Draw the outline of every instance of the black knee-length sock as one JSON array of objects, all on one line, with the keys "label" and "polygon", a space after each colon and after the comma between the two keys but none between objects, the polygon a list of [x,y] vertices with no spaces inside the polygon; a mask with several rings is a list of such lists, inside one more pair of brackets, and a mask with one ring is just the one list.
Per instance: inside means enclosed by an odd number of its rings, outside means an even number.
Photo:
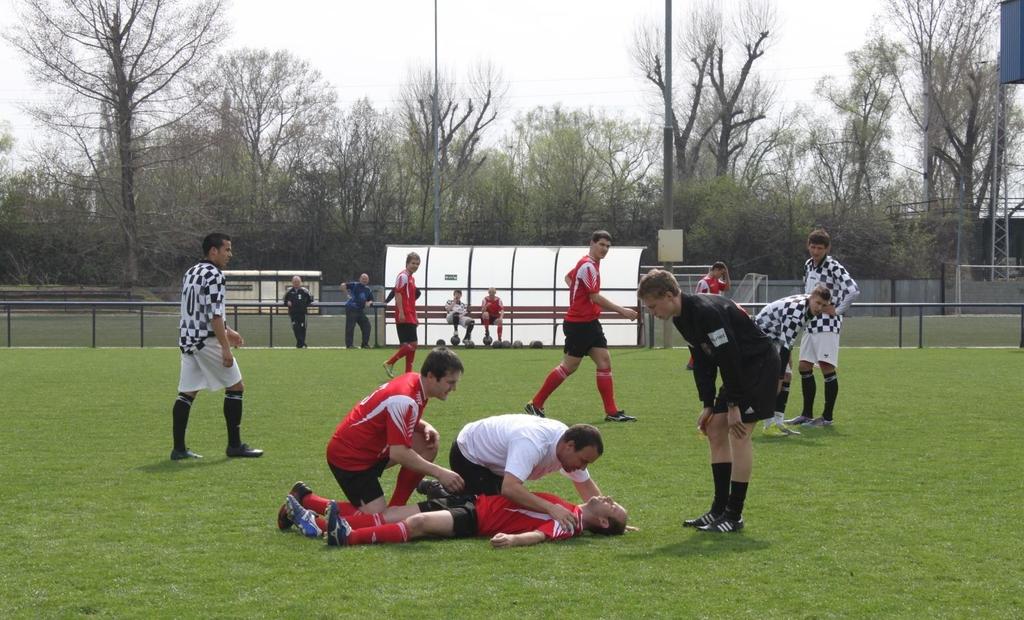
[{"label": "black knee-length sock", "polygon": [[813,418],[813,407],[816,394],[816,385],[813,370],[806,372],[800,372],[803,397],[803,408],[802,415],[809,418]]},{"label": "black knee-length sock", "polygon": [[179,393],[175,401],[172,411],[172,425],[173,447],[174,451],[182,451],[186,450],[185,437],[190,413],[190,409],[194,399],[183,393]]},{"label": "black knee-length sock", "polygon": [[240,425],[242,417],[242,405],[243,391],[226,391],[225,395],[223,409],[227,429],[229,447],[236,447],[241,444],[240,433]]},{"label": "black knee-length sock", "polygon": [[824,383],[824,393],[825,397],[823,417],[827,420],[833,420],[833,412],[839,389],[837,373],[833,373],[823,375]]}]

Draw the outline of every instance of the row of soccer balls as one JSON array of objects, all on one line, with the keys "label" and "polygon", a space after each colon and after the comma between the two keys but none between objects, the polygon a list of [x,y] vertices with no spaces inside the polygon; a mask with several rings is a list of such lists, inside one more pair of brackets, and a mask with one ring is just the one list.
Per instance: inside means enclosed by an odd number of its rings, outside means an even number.
[{"label": "row of soccer balls", "polygon": [[[485,336],[483,340],[483,346],[489,346],[496,349],[505,348],[512,348],[517,349],[529,346],[529,348],[538,349],[543,348],[543,342],[535,339],[525,346],[522,341],[518,340],[512,342],[508,341],[493,340],[490,336]],[[473,341],[468,339],[463,341],[458,335],[453,335],[448,342],[453,346],[457,346],[461,343],[465,348],[473,348],[477,345]],[[437,346],[446,346],[448,343],[443,339],[439,339],[435,342]]]}]

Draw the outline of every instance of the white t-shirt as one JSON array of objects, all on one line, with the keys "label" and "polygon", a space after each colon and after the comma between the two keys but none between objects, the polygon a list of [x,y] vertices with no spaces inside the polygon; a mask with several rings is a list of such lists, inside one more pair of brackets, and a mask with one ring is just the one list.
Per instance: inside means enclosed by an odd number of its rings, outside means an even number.
[{"label": "white t-shirt", "polygon": [[551,472],[558,471],[576,482],[584,482],[590,479],[589,472],[583,469],[570,473],[563,470],[556,454],[556,445],[567,429],[566,425],[556,420],[524,414],[507,414],[485,418],[468,424],[460,431],[457,439],[458,448],[468,460],[489,469],[497,475],[511,474],[522,481],[538,479]]}]

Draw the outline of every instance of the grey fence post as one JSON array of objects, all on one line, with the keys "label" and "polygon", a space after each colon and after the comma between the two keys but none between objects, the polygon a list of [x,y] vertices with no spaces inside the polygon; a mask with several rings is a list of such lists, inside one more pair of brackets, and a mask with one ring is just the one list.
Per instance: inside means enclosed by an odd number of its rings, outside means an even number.
[{"label": "grey fence post", "polygon": [[[272,307],[268,309],[269,319],[269,347],[273,349],[273,318],[276,310]],[[260,312],[262,312],[262,304],[260,307]]]},{"label": "grey fence post", "polygon": [[921,349],[923,348],[923,306],[919,305],[918,308],[918,335],[919,339],[918,344],[918,348]]},{"label": "grey fence post", "polygon": [[96,306],[92,304],[91,308],[92,326],[92,348],[96,348]]},{"label": "grey fence post", "polygon": [[902,348],[903,344],[903,308],[901,305],[898,309],[898,348]]},{"label": "grey fence post", "polygon": [[144,348],[144,306],[140,305],[140,348]]}]

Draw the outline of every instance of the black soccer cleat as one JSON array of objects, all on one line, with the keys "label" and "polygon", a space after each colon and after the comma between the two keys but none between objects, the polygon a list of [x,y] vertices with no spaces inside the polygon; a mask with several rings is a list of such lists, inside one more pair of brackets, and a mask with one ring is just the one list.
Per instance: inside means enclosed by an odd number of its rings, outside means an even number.
[{"label": "black soccer cleat", "polygon": [[451,496],[444,488],[442,484],[438,480],[424,479],[417,484],[416,489],[420,494],[424,495],[429,499],[438,499]]},{"label": "black soccer cleat", "polygon": [[[289,516],[286,503],[281,505],[277,517],[277,525],[280,530],[287,530],[294,524]],[[312,493],[312,491],[308,485],[301,481],[297,481],[293,486],[289,494],[295,497],[301,503],[304,497]]]},{"label": "black soccer cleat", "polygon": [[183,450],[172,450],[170,454],[170,459],[175,461],[179,460],[198,459],[204,458],[202,456],[194,452],[187,448]]},{"label": "black soccer cleat", "polygon": [[709,511],[698,517],[686,520],[683,521],[683,527],[689,527],[700,528],[712,524],[724,514],[721,512],[714,512],[709,510]]},{"label": "black soccer cleat", "polygon": [[525,404],[524,410],[527,414],[543,418],[546,417],[545,414],[544,409],[539,407],[534,406],[532,402]]},{"label": "black soccer cleat", "polygon": [[621,410],[613,414],[609,414],[605,416],[605,421],[614,422],[633,422],[637,420],[637,418],[632,416],[627,415],[624,411]]},{"label": "black soccer cleat", "polygon": [[711,523],[697,528],[698,530],[706,532],[722,533],[737,532],[745,527],[742,516],[734,519],[724,514]]},{"label": "black soccer cleat", "polygon": [[243,443],[238,446],[228,446],[226,450],[226,457],[257,458],[263,455],[263,450],[249,447],[247,444]]}]

